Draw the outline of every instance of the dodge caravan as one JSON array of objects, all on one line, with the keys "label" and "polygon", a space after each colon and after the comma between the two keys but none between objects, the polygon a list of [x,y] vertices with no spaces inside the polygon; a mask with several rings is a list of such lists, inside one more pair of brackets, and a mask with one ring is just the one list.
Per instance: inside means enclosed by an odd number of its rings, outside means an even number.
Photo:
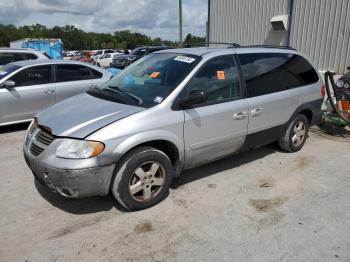
[{"label": "dodge caravan", "polygon": [[36,178],[50,189],[64,196],[75,198],[112,194],[121,205],[130,210],[144,209],[156,204],[166,196],[172,179],[180,175],[181,171],[245,150],[254,148],[278,141],[281,148],[289,152],[297,152],[302,148],[308,135],[308,127],[321,121],[321,78],[308,59],[298,52],[287,48],[255,47],[238,47],[234,48],[193,48],[164,50],[146,56],[125,69],[117,76],[100,87],[62,101],[38,113],[28,129],[23,148],[26,161]]}]

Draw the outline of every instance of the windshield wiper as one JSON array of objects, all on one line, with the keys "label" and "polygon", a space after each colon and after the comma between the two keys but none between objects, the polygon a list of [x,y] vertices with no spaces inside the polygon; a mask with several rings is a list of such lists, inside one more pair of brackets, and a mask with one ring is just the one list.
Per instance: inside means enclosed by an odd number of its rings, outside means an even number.
[{"label": "windshield wiper", "polygon": [[129,97],[132,98],[138,102],[138,105],[141,105],[143,102],[144,101],[140,98],[134,95],[127,91],[116,86],[108,86],[108,88],[103,88],[104,90],[116,93],[119,92],[125,94]]}]

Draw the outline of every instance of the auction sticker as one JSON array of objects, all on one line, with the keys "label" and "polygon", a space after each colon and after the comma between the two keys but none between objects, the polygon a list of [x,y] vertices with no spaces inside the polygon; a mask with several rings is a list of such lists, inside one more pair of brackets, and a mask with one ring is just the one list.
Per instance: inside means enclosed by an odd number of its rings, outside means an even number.
[{"label": "auction sticker", "polygon": [[0,71],[0,75],[5,75],[9,72],[4,71]]},{"label": "auction sticker", "polygon": [[154,102],[159,103],[161,103],[163,99],[163,97],[157,96],[154,100]]},{"label": "auction sticker", "polygon": [[220,80],[225,80],[225,75],[224,71],[217,71],[217,78]]},{"label": "auction sticker", "polygon": [[150,74],[150,78],[157,78],[160,74],[160,72],[152,72],[154,73]]},{"label": "auction sticker", "polygon": [[188,57],[184,56],[178,56],[174,58],[174,60],[187,63],[191,63],[195,61],[195,58]]}]

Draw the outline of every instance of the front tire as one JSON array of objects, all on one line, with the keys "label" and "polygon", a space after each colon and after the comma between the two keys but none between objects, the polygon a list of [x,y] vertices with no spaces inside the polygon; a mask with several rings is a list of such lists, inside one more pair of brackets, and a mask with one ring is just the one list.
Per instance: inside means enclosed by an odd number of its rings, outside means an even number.
[{"label": "front tire", "polygon": [[299,114],[294,119],[289,125],[285,133],[279,140],[279,146],[284,150],[288,152],[296,152],[300,150],[304,145],[306,141],[306,139],[308,135],[309,124],[308,120],[305,115]]},{"label": "front tire", "polygon": [[115,170],[112,181],[111,188],[112,193],[117,201],[124,207],[129,210],[139,210],[148,208],[162,201],[167,196],[173,176],[173,170],[171,162],[168,156],[163,152],[155,148],[146,146],[136,148],[128,153],[123,158],[118,168]]}]

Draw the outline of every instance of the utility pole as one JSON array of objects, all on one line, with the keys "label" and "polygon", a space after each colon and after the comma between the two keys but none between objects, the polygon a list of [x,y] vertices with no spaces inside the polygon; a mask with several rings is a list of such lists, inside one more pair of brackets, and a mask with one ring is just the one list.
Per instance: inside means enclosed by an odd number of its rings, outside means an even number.
[{"label": "utility pole", "polygon": [[179,0],[179,45],[181,48],[183,44],[182,29],[182,0]]}]

